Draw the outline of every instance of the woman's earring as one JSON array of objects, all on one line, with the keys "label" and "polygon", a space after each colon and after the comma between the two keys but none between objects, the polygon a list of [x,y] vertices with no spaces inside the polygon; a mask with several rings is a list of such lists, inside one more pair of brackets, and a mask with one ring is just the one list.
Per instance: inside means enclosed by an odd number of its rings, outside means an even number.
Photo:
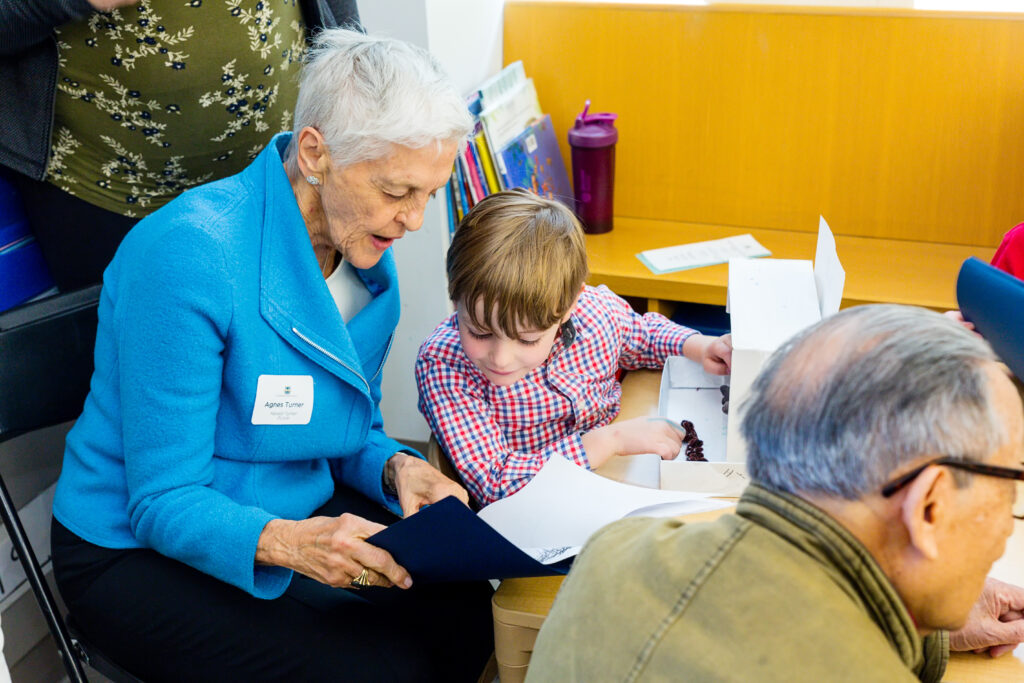
[{"label": "woman's earring", "polygon": [[320,180],[314,175],[310,175],[305,178],[309,184],[315,186],[320,185]]}]

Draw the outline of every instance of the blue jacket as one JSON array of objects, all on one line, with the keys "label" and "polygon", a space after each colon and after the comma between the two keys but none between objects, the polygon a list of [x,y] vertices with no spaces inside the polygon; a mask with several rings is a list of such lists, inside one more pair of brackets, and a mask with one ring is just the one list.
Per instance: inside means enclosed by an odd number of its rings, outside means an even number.
[{"label": "blue jacket", "polygon": [[[303,519],[331,497],[336,479],[397,511],[396,501],[383,493],[381,477],[386,460],[405,447],[384,435],[379,407],[381,372],[400,313],[394,258],[388,251],[374,268],[358,272],[374,299],[345,326],[323,278],[281,160],[291,134],[281,134],[242,173],[189,191],[139,223],[127,236],[104,275],[93,378],[82,416],[69,434],[54,505],[55,518],[80,537],[107,548],[151,548],[265,599],[282,595],[292,576],[288,569],[254,565],[257,540],[267,522],[273,518]],[[313,378],[313,413],[307,425],[253,425],[257,382],[260,375],[299,375]]]}]

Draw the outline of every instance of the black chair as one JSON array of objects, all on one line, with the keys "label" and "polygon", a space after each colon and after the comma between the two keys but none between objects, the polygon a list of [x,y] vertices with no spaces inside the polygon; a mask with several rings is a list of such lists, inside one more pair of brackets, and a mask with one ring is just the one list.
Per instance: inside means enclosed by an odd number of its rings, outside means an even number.
[{"label": "black chair", "polygon": [[[77,418],[81,412],[92,374],[100,285],[24,305],[0,314],[0,443],[34,430],[60,424]],[[57,646],[70,680],[75,683],[88,681],[81,665],[83,661],[115,683],[138,683],[138,679],[116,665],[87,643],[69,617],[66,623],[62,617],[1,475],[0,478],[0,514]]]}]

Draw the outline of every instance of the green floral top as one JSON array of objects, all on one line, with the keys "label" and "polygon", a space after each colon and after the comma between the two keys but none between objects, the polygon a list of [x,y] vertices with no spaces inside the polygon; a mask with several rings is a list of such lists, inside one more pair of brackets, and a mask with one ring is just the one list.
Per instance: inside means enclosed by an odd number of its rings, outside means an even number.
[{"label": "green floral top", "polygon": [[162,206],[189,187],[241,171],[276,133],[290,129],[298,87],[297,72],[304,50],[305,30],[296,0],[140,0],[138,4],[105,13],[96,13],[58,29],[60,63],[51,156],[46,179],[79,199],[126,216],[144,216]]}]

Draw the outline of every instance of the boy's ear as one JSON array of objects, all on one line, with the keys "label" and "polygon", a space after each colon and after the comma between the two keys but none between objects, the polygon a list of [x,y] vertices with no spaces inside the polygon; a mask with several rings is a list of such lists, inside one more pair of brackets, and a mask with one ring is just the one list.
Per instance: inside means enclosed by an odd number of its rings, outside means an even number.
[{"label": "boy's ear", "polygon": [[583,285],[580,290],[575,299],[573,303],[565,314],[559,324],[563,324],[568,321],[578,304],[579,300],[583,293],[585,289],[585,285]]}]

